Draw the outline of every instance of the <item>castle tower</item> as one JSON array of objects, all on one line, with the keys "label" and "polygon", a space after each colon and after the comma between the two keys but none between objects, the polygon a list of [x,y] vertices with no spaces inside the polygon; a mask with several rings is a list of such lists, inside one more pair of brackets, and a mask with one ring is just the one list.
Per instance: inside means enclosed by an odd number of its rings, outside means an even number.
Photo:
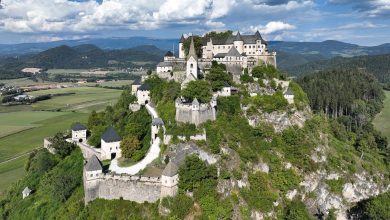
[{"label": "castle tower", "polygon": [[235,35],[234,44],[234,48],[235,46],[237,50],[241,55],[243,52],[244,42],[239,31],[238,32],[236,36]]},{"label": "castle tower", "polygon": [[185,55],[184,44],[185,39],[183,35],[182,35],[180,40],[179,43],[179,58],[184,59],[185,59]]},{"label": "castle tower", "polygon": [[79,123],[75,123],[71,128],[72,132],[72,141],[76,142],[85,143],[87,138],[87,128],[83,125]]},{"label": "castle tower", "polygon": [[191,78],[197,79],[198,77],[198,70],[197,55],[195,49],[193,37],[191,39],[191,43],[188,55],[187,56],[187,60],[186,75],[187,79],[193,79]]},{"label": "castle tower", "polygon": [[168,197],[172,197],[176,195],[178,191],[178,184],[179,178],[178,169],[177,165],[173,162],[171,160],[165,168],[162,173],[161,180],[161,198]]},{"label": "castle tower", "polygon": [[88,159],[84,166],[84,175],[83,180],[84,182],[85,204],[97,198],[99,198],[99,187],[103,173],[103,167],[96,155],[94,155]]}]

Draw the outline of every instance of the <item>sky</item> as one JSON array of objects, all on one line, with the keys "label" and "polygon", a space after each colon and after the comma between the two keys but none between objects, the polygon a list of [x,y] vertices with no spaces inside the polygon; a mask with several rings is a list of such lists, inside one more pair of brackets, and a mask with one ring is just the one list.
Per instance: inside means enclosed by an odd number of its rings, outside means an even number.
[{"label": "sky", "polygon": [[390,43],[390,0],[1,0],[0,19],[0,44],[53,41],[89,38],[101,38],[143,36],[154,38],[180,38],[181,34],[196,34],[201,35],[209,31],[219,31],[228,30],[239,31],[244,34],[252,34],[258,29],[265,40],[298,41],[312,41],[337,40],[345,42],[368,46]]}]

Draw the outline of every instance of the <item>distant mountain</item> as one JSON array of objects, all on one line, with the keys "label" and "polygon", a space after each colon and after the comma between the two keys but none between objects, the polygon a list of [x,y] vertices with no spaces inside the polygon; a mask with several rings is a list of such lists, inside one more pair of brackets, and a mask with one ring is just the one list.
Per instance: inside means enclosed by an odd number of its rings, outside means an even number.
[{"label": "distant mountain", "polygon": [[332,58],[337,56],[346,57],[360,56],[369,55],[375,55],[386,54],[390,53],[390,44],[384,44],[377,46],[367,47],[369,46],[360,46],[355,44],[351,44],[332,40],[320,42],[285,42],[279,41],[269,42],[269,46],[271,50],[274,49],[277,51],[281,51],[294,54],[311,55],[320,55],[326,58]]},{"label": "distant mountain", "polygon": [[147,45],[154,46],[165,51],[168,50],[172,50],[173,46],[177,47],[179,39],[156,39],[144,37],[131,37],[129,38],[118,38],[96,39],[69,40],[58,41],[52,42],[32,43],[12,44],[0,44],[0,56],[5,55],[19,55],[29,53],[37,53],[51,48],[60,46],[65,45],[72,47],[80,45],[94,45],[102,49],[107,50],[121,49],[132,48],[140,46]]},{"label": "distant mountain", "polygon": [[390,83],[390,53],[385,55],[379,55],[361,56],[349,58],[337,57],[331,59],[315,61],[304,64],[303,65],[293,66],[283,69],[291,75],[298,76],[304,75],[311,74],[321,71],[326,71],[334,69],[341,69],[346,70],[353,69],[351,70],[359,69],[363,69],[372,74],[382,83]]},{"label": "distant mountain", "polygon": [[104,50],[92,44],[85,44],[72,47],[65,45],[63,45],[56,47],[34,54],[25,55],[17,57],[0,58],[0,79],[24,77],[25,75],[20,72],[20,70],[26,67],[32,67],[48,69],[53,68],[67,69],[82,68],[91,68],[115,66],[116,67],[137,67],[141,66],[147,68],[154,68],[156,65],[162,58],[165,52],[154,46],[139,46],[135,48],[110,50]]}]

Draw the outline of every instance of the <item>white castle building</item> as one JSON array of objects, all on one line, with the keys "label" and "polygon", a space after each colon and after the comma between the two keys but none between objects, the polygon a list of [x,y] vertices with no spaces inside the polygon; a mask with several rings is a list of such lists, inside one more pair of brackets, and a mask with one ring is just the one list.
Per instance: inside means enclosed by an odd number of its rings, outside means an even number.
[{"label": "white castle building", "polygon": [[121,156],[121,151],[120,146],[121,138],[114,129],[115,128],[109,127],[104,133],[101,138],[101,156],[102,160],[110,160],[116,158],[120,158]]},{"label": "white castle building", "polygon": [[75,123],[71,128],[72,132],[72,141],[77,142],[81,142],[85,143],[87,139],[87,128],[83,125],[79,123]]},{"label": "white castle building", "polygon": [[[212,61],[214,60],[220,63],[229,64],[234,64],[239,65],[244,68],[246,68],[250,65],[255,65],[261,62],[268,65],[269,64],[276,66],[276,52],[268,52],[268,44],[262,37],[258,30],[255,34],[251,35],[242,35],[238,31],[236,35],[232,35],[225,38],[221,38],[203,37],[202,54],[202,61]],[[184,43],[187,39],[182,36],[179,43],[179,58],[184,60],[185,54]]]}]

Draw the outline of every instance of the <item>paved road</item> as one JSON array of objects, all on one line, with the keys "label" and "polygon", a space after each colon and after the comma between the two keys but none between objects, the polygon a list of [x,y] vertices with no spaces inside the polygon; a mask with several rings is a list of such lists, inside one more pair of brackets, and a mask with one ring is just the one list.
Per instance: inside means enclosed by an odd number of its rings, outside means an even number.
[{"label": "paved road", "polygon": [[[110,170],[116,173],[120,174],[124,173],[132,175],[134,175],[146,168],[146,166],[150,164],[152,162],[159,157],[160,151],[160,145],[161,141],[159,137],[155,138],[157,139],[152,140],[152,144],[147,154],[141,161],[136,164],[129,167],[119,167],[117,158],[111,161],[111,163],[109,169]],[[148,104],[147,103],[146,107],[149,113],[150,115],[151,113],[152,118],[158,118],[158,115],[155,109]]]}]

